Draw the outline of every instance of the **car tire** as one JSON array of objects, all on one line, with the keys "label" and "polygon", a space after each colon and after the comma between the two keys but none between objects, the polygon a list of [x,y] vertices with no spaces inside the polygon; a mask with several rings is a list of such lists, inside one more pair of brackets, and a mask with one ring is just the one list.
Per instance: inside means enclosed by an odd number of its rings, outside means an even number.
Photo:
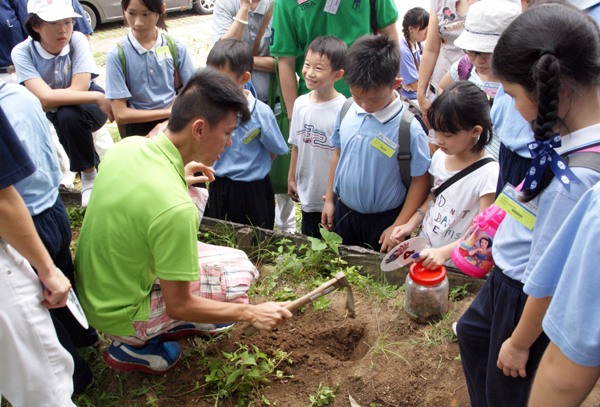
[{"label": "car tire", "polygon": [[97,17],[94,9],[86,4],[82,3],[81,5],[83,9],[85,14],[84,16],[88,21],[93,31],[94,30],[95,30],[97,23]]},{"label": "car tire", "polygon": [[215,0],[193,0],[193,7],[194,9],[197,13],[202,15],[213,14]]}]

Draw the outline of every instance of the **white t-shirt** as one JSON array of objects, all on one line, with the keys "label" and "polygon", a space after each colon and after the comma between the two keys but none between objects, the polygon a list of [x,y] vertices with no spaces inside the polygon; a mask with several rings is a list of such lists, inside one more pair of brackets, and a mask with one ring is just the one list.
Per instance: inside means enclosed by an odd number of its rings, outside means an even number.
[{"label": "white t-shirt", "polygon": [[[419,235],[424,236],[427,240],[428,247],[438,248],[451,243],[461,238],[471,225],[473,219],[479,212],[479,201],[482,196],[495,192],[499,170],[498,162],[490,162],[477,170],[457,181],[443,192],[432,202],[423,222]],[[433,155],[429,172],[433,175],[434,189],[460,171],[447,171],[445,164],[446,154],[439,149]]]},{"label": "white t-shirt", "polygon": [[298,147],[298,154],[295,178],[303,212],[322,212],[323,205],[322,197],[326,192],[331,160],[334,150],[330,140],[336,121],[337,117],[346,98],[341,94],[337,97],[325,103],[315,103],[310,100],[310,94],[299,96],[295,102],[290,129],[289,143]]}]

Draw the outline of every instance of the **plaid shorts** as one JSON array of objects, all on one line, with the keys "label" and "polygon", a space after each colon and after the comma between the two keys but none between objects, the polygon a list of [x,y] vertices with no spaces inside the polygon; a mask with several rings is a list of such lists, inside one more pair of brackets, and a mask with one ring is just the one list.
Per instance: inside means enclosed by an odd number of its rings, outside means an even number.
[{"label": "plaid shorts", "polygon": [[[247,256],[243,251],[227,247],[211,245],[198,242],[199,270],[199,280],[191,282],[191,290],[194,295],[221,302],[248,303],[249,299],[246,293],[254,281],[258,278],[259,274],[256,268],[249,260]],[[188,322],[170,319],[167,314],[158,278],[154,283],[150,293],[150,312],[148,321],[137,321],[131,322],[136,332],[135,336],[128,336],[122,337],[110,335],[106,336],[130,345],[143,345],[149,340],[177,326]]]}]

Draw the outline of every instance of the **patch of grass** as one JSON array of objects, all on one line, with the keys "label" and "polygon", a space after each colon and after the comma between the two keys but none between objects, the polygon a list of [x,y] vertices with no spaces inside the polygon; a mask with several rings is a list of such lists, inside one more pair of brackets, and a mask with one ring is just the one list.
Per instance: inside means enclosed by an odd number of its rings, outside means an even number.
[{"label": "patch of grass", "polygon": [[67,207],[67,213],[68,213],[71,226],[72,229],[77,228],[81,226],[85,215],[86,209],[85,207]]},{"label": "patch of grass", "polygon": [[468,293],[466,287],[471,284],[469,283],[468,283],[461,286],[456,287],[450,290],[449,297],[450,301],[457,302],[455,301],[460,301],[464,299]]},{"label": "patch of grass", "polygon": [[431,329],[423,331],[424,338],[422,346],[428,346],[437,345],[445,343],[450,343],[456,341],[456,337],[453,332],[451,327],[452,323],[451,318],[453,314],[453,310],[444,315],[442,319],[434,323],[429,323]]}]

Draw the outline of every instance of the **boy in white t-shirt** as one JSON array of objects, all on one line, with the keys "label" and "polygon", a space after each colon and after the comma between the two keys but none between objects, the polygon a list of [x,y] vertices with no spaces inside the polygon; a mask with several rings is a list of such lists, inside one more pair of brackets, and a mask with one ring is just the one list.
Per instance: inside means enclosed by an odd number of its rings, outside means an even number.
[{"label": "boy in white t-shirt", "polygon": [[337,117],[346,98],[334,89],[334,83],[342,77],[344,72],[342,68],[347,46],[342,40],[328,36],[321,36],[312,41],[307,49],[302,74],[310,93],[300,96],[295,101],[290,129],[289,142],[293,146],[288,177],[288,195],[296,202],[302,202],[302,234],[320,238],[319,226],[324,202],[322,197],[326,194],[330,164],[334,149],[330,139],[333,132]]}]

